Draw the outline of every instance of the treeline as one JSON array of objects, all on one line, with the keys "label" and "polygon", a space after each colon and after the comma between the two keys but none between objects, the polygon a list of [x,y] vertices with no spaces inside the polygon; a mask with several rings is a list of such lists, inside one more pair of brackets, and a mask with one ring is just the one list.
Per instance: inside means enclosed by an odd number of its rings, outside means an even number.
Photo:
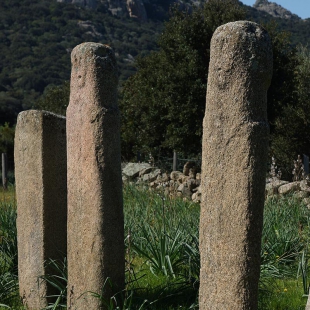
[{"label": "treeline", "polygon": [[[236,0],[209,0],[202,9],[197,9],[191,14],[180,12],[176,7],[173,16],[166,24],[163,32],[159,39],[159,50],[137,61],[138,71],[125,82],[120,102],[122,114],[122,131],[123,155],[130,159],[138,151],[146,153],[152,152],[154,156],[170,154],[175,150],[182,153],[187,157],[195,157],[201,153],[202,123],[206,104],[205,100],[207,84],[208,66],[210,55],[210,43],[213,32],[218,26],[228,22],[245,19],[247,13]],[[282,175],[287,179],[291,178],[292,163],[298,154],[310,154],[310,123],[309,119],[310,107],[309,101],[310,97],[310,51],[305,47],[292,45],[289,34],[282,32],[275,23],[264,24],[271,38],[273,46],[273,77],[268,93],[268,117],[271,135],[270,144],[270,157],[274,156],[282,170]]]},{"label": "treeline", "polygon": [[[130,18],[126,12],[117,17],[111,15],[103,1],[94,11],[69,4],[59,3],[55,0],[0,0],[0,126],[7,122],[14,124],[19,111],[30,108],[49,87],[61,84],[70,79],[70,53],[73,47],[80,43],[87,41],[99,42],[111,45],[115,49],[119,65],[120,79],[121,83],[134,73],[136,68],[134,61],[138,55],[147,55],[149,51],[158,49],[157,39],[163,28],[163,22],[168,16],[169,7],[174,0],[152,0],[145,4],[149,19],[147,23],[142,23]],[[279,29],[284,29],[292,32],[291,42],[294,44],[301,43],[306,46],[309,40],[310,20],[292,20],[276,19]],[[238,3],[247,10],[245,18],[264,23],[274,19],[268,14]]]},{"label": "treeline", "polygon": [[[175,5],[170,20],[163,25],[164,12],[168,2],[156,0],[162,11],[144,24],[129,18],[126,14],[118,17],[112,16],[103,4],[94,11],[68,4],[58,3],[53,0],[1,0],[0,6],[0,125],[4,133],[15,124],[18,112],[32,107],[44,109],[64,114],[69,101],[70,54],[73,47],[85,41],[99,42],[111,45],[115,50],[120,70],[120,103],[122,115],[122,126],[123,155],[128,159],[132,158],[136,152],[152,152],[154,156],[170,154],[174,148],[188,156],[193,155],[198,156],[201,149],[202,119],[204,113],[210,39],[216,27],[226,22],[241,19],[246,19],[265,24],[273,40],[274,52],[274,71],[272,84],[268,93],[268,115],[272,132],[271,152],[282,166],[289,171],[289,162],[298,153],[310,154],[310,139],[307,135],[308,129],[309,69],[309,51],[304,47],[298,47],[298,44],[307,45],[310,29],[310,20],[291,20],[275,19],[267,14],[243,5],[238,0],[209,0],[203,8],[194,10],[192,14],[180,11]],[[4,140],[4,135],[0,133],[1,150],[12,148],[12,143]],[[293,35],[286,34],[283,29],[292,30]]]}]

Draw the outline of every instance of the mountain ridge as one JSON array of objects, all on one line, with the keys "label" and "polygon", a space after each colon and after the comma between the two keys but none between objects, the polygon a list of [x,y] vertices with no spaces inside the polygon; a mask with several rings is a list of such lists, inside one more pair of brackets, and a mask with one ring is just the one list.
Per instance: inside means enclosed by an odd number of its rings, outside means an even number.
[{"label": "mountain ridge", "polygon": [[276,18],[293,19],[301,19],[298,15],[294,14],[287,9],[278,4],[274,2],[271,2],[267,0],[256,0],[256,1],[253,6],[253,8],[257,9],[257,10],[265,12]]},{"label": "mountain ridge", "polygon": [[[130,18],[135,18],[145,23],[148,19],[148,12],[151,4],[151,9],[158,12],[158,4],[160,7],[160,1],[154,4],[154,1],[146,0],[56,0],[57,2],[64,3],[69,3],[85,7],[92,9],[96,9],[101,4],[115,16],[119,16],[127,12]],[[257,0],[252,7],[260,11],[265,12],[276,18],[292,19],[301,19],[298,15],[294,14],[287,9],[277,3],[266,0]],[[202,0],[166,0],[166,4],[170,5],[173,3],[175,3],[181,7],[181,9],[192,10],[192,6],[200,6],[205,2]]]}]

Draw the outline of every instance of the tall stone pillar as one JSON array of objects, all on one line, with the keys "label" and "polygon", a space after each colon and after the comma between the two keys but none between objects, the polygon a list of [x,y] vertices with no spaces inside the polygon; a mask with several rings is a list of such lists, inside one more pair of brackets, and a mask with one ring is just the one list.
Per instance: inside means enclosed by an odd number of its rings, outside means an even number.
[{"label": "tall stone pillar", "polygon": [[203,123],[202,176],[202,195],[200,230],[200,246],[201,262],[199,304],[201,310],[223,309],[236,310],[248,310],[257,309],[258,284],[260,272],[260,255],[264,200],[265,181],[267,166],[268,127],[267,116],[267,90],[270,84],[272,75],[272,48],[268,33],[257,24],[246,21],[238,21],[218,27],[212,38],[205,115]]},{"label": "tall stone pillar", "polygon": [[22,112],[18,116],[15,137],[14,156],[15,168],[17,211],[18,272],[20,296],[29,310],[39,310],[46,306],[48,302],[46,296],[54,294],[53,288],[37,277],[46,275],[45,261],[49,259],[62,259],[66,254],[67,242],[66,238],[67,220],[67,196],[66,141],[65,118],[49,112],[31,110]]},{"label": "tall stone pillar", "polygon": [[[121,162],[119,112],[117,104],[117,87],[118,81],[117,66],[113,50],[105,45],[93,43],[84,43],[74,48],[71,57],[72,65],[70,103],[67,109],[67,141],[68,163],[68,309],[93,310],[104,309],[100,304],[100,300],[90,296],[89,291],[101,294],[107,300],[116,292],[124,289],[125,266],[124,257],[124,227],[122,197]],[[108,283],[107,279],[111,281],[112,287]]]}]

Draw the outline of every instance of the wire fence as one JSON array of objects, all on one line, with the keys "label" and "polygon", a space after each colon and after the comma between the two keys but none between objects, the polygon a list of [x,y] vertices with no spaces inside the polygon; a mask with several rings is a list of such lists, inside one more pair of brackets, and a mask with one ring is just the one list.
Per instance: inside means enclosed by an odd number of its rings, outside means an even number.
[{"label": "wire fence", "polygon": [[195,163],[196,169],[197,172],[201,171],[201,157],[191,158],[183,158],[182,159],[183,155],[182,153],[173,152],[173,157],[161,156],[160,155],[155,158],[153,157],[151,153],[142,153],[142,154],[138,152],[136,158],[137,162],[147,162],[153,166],[159,168],[163,171],[169,172],[177,170],[178,171],[183,171],[183,167],[187,162],[191,162]]},{"label": "wire fence", "polygon": [[159,157],[157,163],[156,161],[156,166],[164,171],[168,171],[170,172],[174,170],[180,171],[184,171],[183,170],[184,165],[188,162],[194,162],[196,167],[197,167],[198,171],[200,171],[201,163],[201,159],[193,158],[181,158],[177,157],[176,163],[174,163],[174,158],[172,157]]}]

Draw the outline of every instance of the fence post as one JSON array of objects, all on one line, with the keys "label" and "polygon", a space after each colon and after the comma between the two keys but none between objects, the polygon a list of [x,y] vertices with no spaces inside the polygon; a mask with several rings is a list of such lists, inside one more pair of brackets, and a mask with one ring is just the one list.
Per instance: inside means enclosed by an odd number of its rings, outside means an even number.
[{"label": "fence post", "polygon": [[175,150],[173,153],[173,171],[177,171],[177,153]]},{"label": "fence post", "polygon": [[305,175],[308,175],[309,173],[309,157],[307,155],[303,154],[303,162]]},{"label": "fence post", "polygon": [[8,162],[7,155],[6,153],[2,153],[2,181],[3,187],[6,191],[7,187],[8,179],[7,181],[8,174]]}]

